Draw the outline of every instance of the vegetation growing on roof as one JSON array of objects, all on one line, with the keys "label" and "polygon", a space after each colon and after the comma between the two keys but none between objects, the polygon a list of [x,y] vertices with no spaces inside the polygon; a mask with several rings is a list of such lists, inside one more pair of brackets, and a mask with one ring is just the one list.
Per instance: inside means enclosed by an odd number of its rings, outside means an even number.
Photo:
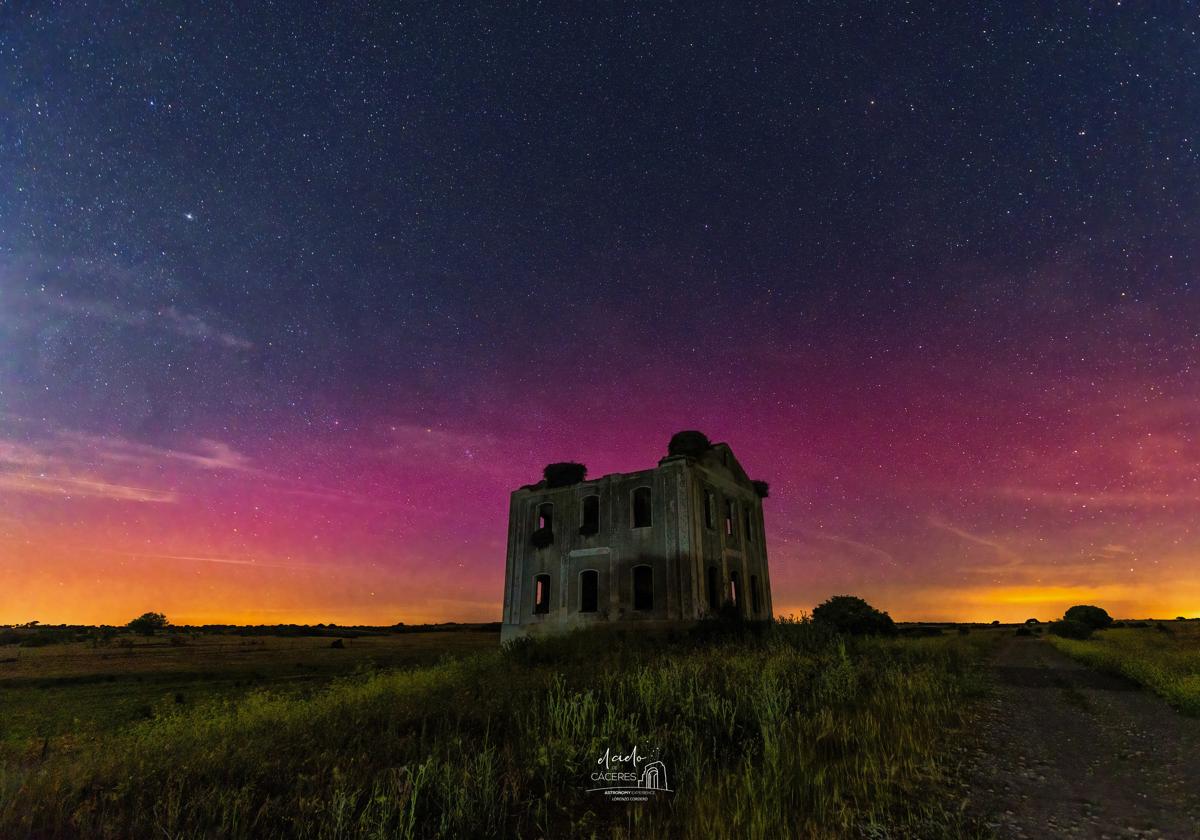
[{"label": "vegetation growing on roof", "polygon": [[671,438],[668,447],[668,455],[673,456],[680,456],[697,457],[702,455],[712,448],[712,444],[706,435],[701,432],[693,430],[686,430],[675,433]]},{"label": "vegetation growing on roof", "polygon": [[547,487],[553,488],[566,487],[583,482],[587,474],[587,468],[584,464],[573,462],[557,462],[546,465],[543,472]]}]

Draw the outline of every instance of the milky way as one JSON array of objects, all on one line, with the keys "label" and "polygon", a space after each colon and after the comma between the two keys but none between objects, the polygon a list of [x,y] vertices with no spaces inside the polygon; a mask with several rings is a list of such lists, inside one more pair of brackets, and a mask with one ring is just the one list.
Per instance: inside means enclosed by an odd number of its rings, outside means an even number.
[{"label": "milky way", "polygon": [[508,493],[555,460],[583,460],[593,475],[652,466],[675,430],[694,427],[730,444],[753,476],[772,483],[766,513],[775,606],[796,613],[835,593],[860,593],[899,618],[1045,619],[1075,601],[1098,601],[1120,615],[1200,615],[1200,300],[1198,293],[1200,54],[1195,13],[1151,14],[1135,3],[1046,15],[1005,2],[936,11],[839,3],[785,11],[634,5],[584,16],[580,9],[447,6],[351,13],[332,3],[252,12],[82,6],[0,12],[0,621],[122,621],[151,608],[190,622],[499,620]]}]

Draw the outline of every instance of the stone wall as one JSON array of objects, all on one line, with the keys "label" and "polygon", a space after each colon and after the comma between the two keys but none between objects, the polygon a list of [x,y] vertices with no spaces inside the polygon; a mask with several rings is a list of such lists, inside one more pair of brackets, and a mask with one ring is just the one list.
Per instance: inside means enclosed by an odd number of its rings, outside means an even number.
[{"label": "stone wall", "polygon": [[[761,594],[758,614],[743,613],[749,618],[766,619],[771,615],[761,501],[724,445],[718,445],[710,456],[698,459],[679,456],[664,458],[657,468],[632,473],[614,474],[562,488],[529,487],[511,494],[502,640],[568,630],[604,622],[661,627],[693,622],[709,614],[705,575],[709,564],[720,568],[723,601],[729,597],[730,572],[738,572],[744,589],[743,610],[749,610],[749,584],[752,575],[758,578]],[[721,507],[730,499],[737,507],[733,535],[726,535],[722,517],[707,528],[704,512],[704,492],[712,492]],[[650,567],[653,583],[652,609],[634,609],[634,568],[643,565]],[[595,535],[580,534],[584,498],[593,494],[600,498],[600,528]],[[651,488],[651,525],[634,528],[633,495],[637,487]],[[595,569],[598,577],[597,611],[581,612],[581,573]],[[553,543],[539,549],[533,541],[541,505],[551,504]],[[549,610],[544,613],[534,613],[537,576],[549,575]],[[745,542],[745,512],[749,513],[753,541]]]}]

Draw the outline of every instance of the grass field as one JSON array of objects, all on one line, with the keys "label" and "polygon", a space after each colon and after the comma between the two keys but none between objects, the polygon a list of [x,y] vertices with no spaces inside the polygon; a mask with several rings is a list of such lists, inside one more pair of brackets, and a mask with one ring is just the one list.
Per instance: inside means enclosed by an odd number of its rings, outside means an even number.
[{"label": "grass field", "polygon": [[434,664],[445,656],[493,649],[498,643],[498,633],[462,631],[357,637],[343,640],[343,649],[331,648],[331,638],[216,635],[126,636],[116,644],[95,647],[86,642],[29,647],[0,646],[0,754],[37,748],[61,738],[76,740],[102,735],[151,717],[172,705],[186,706],[240,697],[254,690],[267,689],[277,693],[305,695],[333,680],[356,672]]},{"label": "grass field", "polygon": [[1089,640],[1079,641],[1050,636],[1049,640],[1060,650],[1090,666],[1127,677],[1160,695],[1185,714],[1200,716],[1200,621],[1166,621],[1145,627],[1108,629],[1097,633]]},{"label": "grass field", "polygon": [[[5,690],[5,711],[29,702],[0,767],[0,836],[341,837],[583,836],[588,837],[971,837],[980,834],[962,814],[957,749],[970,698],[983,690],[982,662],[993,633],[892,640],[844,639],[808,624],[781,624],[760,635],[651,639],[598,634],[498,650],[492,634],[483,652],[476,634],[413,634],[333,652],[327,639],[264,640],[259,654],[239,639],[217,639],[188,651],[136,649],[126,658],[96,658],[91,650],[40,650],[12,672],[20,687]],[[604,751],[636,747],[663,757],[674,793],[642,806],[616,805],[588,791],[590,774]],[[124,710],[96,709],[95,680],[110,677]],[[312,671],[325,684],[298,691],[287,679]],[[450,647],[461,655],[434,665],[421,665]],[[333,677],[356,663],[383,668]],[[149,703],[149,717],[129,712]]]}]

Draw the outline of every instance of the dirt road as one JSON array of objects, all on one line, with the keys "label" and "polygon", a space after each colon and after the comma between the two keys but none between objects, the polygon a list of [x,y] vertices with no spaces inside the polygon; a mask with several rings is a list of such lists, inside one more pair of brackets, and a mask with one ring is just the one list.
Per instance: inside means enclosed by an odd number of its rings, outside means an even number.
[{"label": "dirt road", "polygon": [[1200,838],[1200,720],[1179,715],[1161,700],[1122,679],[1093,671],[1071,660],[1042,639],[1014,637],[1004,640],[994,663],[998,694],[981,721],[981,747],[974,761],[972,811],[983,816],[1001,838]]}]

